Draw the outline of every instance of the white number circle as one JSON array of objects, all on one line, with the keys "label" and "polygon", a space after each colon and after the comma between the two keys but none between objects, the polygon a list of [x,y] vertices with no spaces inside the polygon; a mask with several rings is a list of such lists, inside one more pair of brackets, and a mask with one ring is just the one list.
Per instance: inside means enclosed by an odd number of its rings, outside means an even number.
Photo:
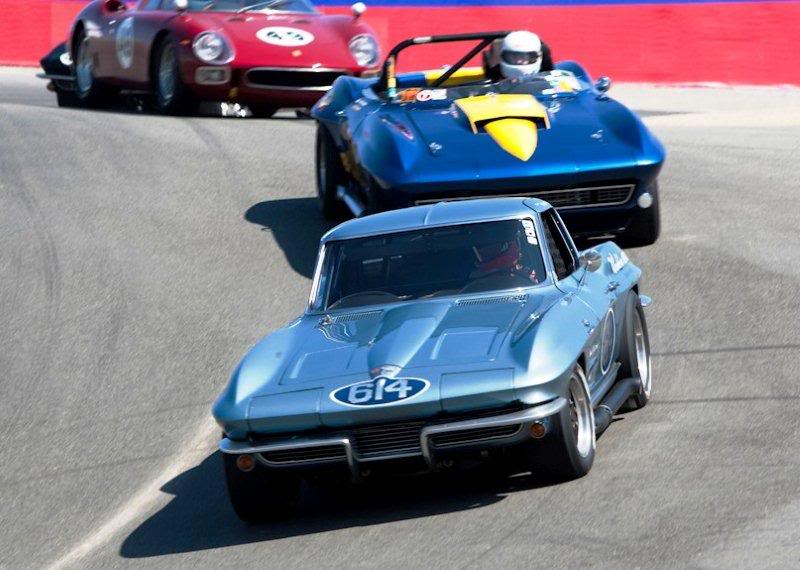
[{"label": "white number circle", "polygon": [[295,28],[274,26],[276,27],[268,27],[260,29],[256,34],[257,38],[266,43],[286,47],[295,47],[309,44],[314,41],[314,35],[307,31]]}]

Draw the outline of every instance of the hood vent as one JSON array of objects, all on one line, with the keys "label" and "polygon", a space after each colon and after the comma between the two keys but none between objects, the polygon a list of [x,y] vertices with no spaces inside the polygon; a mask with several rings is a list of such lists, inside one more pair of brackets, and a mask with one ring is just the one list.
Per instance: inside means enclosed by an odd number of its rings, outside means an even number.
[{"label": "hood vent", "polygon": [[332,316],[330,322],[333,323],[344,323],[357,321],[372,318],[376,318],[382,315],[383,311],[379,310],[371,311],[356,313],[343,314]]},{"label": "hood vent", "polygon": [[456,302],[456,306],[463,307],[469,307],[473,306],[506,303],[525,303],[527,299],[527,295],[523,294],[513,295],[472,299],[464,299]]}]

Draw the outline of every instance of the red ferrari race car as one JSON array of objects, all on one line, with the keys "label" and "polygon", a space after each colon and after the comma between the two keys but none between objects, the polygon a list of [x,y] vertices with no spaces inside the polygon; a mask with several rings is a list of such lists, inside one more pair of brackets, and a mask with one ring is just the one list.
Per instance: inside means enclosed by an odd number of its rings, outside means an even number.
[{"label": "red ferrari race car", "polygon": [[42,59],[43,77],[50,79],[60,105],[100,106],[122,90],[147,95],[156,110],[166,113],[183,113],[191,111],[196,103],[202,101],[237,103],[248,106],[254,116],[270,116],[281,107],[311,107],[340,75],[359,75],[376,67],[380,59],[379,47],[373,30],[359,18],[367,8],[360,1],[352,6],[353,16],[322,14],[307,0],[141,0],[131,8],[121,0],[94,0],[79,13],[72,26],[68,40]]}]

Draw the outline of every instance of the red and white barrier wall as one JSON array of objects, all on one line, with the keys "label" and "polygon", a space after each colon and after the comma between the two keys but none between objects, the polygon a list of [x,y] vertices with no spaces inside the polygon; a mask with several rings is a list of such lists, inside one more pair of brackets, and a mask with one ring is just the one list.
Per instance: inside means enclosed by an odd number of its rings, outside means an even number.
[{"label": "red and white barrier wall", "polygon": [[[537,32],[551,45],[556,59],[574,59],[583,63],[593,75],[607,74],[616,80],[659,82],[718,82],[752,84],[800,84],[800,1],[785,1],[699,2],[694,0],[666,3],[633,3],[629,0],[614,0],[610,3],[584,4],[587,0],[554,0],[555,5],[520,3],[525,0],[509,0],[513,5],[465,5],[457,0],[410,1],[414,4],[384,6],[371,4],[364,18],[375,28],[385,49],[408,36],[504,29],[530,29]],[[37,65],[40,57],[65,38],[73,17],[86,2],[79,0],[0,0],[0,65]],[[464,52],[464,47],[433,48],[421,46],[405,52],[400,67],[434,67]],[[348,6],[322,6],[325,12],[348,13]]]}]

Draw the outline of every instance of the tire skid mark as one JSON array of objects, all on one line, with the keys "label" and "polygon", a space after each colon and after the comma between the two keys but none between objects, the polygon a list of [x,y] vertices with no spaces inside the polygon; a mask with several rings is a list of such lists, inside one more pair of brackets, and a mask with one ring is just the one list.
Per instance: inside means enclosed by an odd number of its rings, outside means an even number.
[{"label": "tire skid mark", "polygon": [[[26,184],[22,166],[26,157],[15,157],[13,146],[4,146],[6,152],[0,153],[0,169],[6,179],[16,181],[17,184],[7,184],[5,195],[16,201],[29,219],[31,228],[40,253],[41,267],[41,276],[44,284],[46,303],[41,309],[45,321],[44,332],[39,331],[40,338],[29,367],[30,373],[27,378],[25,388],[17,391],[21,399],[15,403],[15,407],[0,429],[0,437],[5,441],[8,435],[18,427],[22,415],[26,413],[31,402],[35,400],[51,368],[54,342],[58,340],[58,321],[61,298],[61,270],[56,242],[42,208],[31,189]],[[12,117],[4,113],[6,120],[0,120],[0,137],[12,141],[15,135],[11,126],[15,122]]]}]

